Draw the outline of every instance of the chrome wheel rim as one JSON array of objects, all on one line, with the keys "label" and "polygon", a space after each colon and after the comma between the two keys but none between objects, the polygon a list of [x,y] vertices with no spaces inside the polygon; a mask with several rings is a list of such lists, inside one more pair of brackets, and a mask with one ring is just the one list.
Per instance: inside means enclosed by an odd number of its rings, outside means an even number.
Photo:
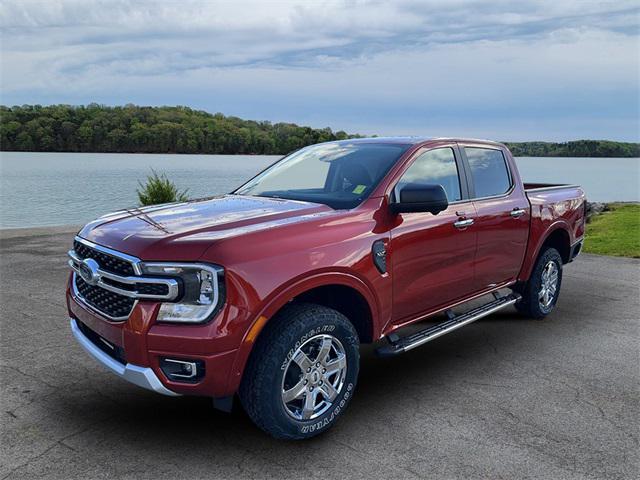
[{"label": "chrome wheel rim", "polygon": [[539,292],[539,303],[542,308],[547,309],[551,306],[555,298],[558,285],[559,275],[559,269],[555,261],[549,261],[544,267],[542,272],[541,285]]},{"label": "chrome wheel rim", "polygon": [[292,417],[297,420],[311,420],[321,415],[331,407],[342,390],[346,378],[347,366],[346,354],[344,348],[339,340],[331,335],[321,334],[313,337],[302,344],[287,361],[281,387],[281,398],[286,411]]}]

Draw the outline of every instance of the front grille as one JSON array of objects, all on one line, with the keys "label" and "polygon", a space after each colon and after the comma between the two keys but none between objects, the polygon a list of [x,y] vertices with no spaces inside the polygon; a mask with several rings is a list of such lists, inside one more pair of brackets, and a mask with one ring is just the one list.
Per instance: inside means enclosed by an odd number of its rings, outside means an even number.
[{"label": "front grille", "polygon": [[124,349],[107,341],[79,320],[75,320],[79,329],[94,345],[114,359],[123,364],[126,364],[126,361]]},{"label": "front grille", "polygon": [[136,301],[132,298],[109,291],[100,287],[87,284],[79,275],[74,275],[76,288],[79,294],[88,305],[111,318],[116,319],[124,319],[128,317]]},{"label": "front grille", "polygon": [[96,260],[102,269],[111,273],[122,276],[133,276],[135,273],[131,263],[104,252],[92,248],[74,239],[74,251],[81,259],[90,258]]},{"label": "front grille", "polygon": [[[150,295],[169,295],[169,287],[165,284],[146,283],[140,282],[133,284],[125,283],[105,277],[101,280],[106,284],[116,287],[123,290],[134,292],[137,294]],[[140,277],[142,281],[145,277]]]},{"label": "front grille", "polygon": [[90,307],[112,320],[126,320],[131,313],[137,299],[144,299],[163,301],[174,301],[179,298],[184,289],[179,278],[161,277],[154,277],[136,274],[137,270],[136,265],[141,261],[132,256],[93,244],[76,236],[73,250],[69,252],[69,265],[75,273],[73,281],[73,286],[76,296]]},{"label": "front grille", "polygon": [[142,283],[135,283],[135,291],[140,294],[151,295],[168,295],[169,291],[169,287],[164,284]]}]

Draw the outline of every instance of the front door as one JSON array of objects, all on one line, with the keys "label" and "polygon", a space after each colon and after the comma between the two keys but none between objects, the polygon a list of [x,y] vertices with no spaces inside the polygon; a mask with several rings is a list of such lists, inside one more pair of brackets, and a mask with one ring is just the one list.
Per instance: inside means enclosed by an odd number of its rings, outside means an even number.
[{"label": "front door", "polygon": [[394,189],[395,197],[405,183],[429,183],[442,185],[446,192],[450,204],[448,208],[436,215],[429,213],[401,213],[398,226],[391,230],[391,249],[393,284],[393,323],[402,323],[433,311],[473,292],[474,286],[474,267],[476,244],[476,231],[470,223],[475,219],[475,209],[468,197],[461,160],[456,146],[452,145],[418,152]]}]

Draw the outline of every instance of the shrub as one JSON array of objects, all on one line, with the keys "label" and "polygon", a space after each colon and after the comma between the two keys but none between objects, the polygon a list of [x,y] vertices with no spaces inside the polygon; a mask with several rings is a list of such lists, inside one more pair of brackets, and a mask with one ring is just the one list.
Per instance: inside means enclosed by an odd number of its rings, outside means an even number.
[{"label": "shrub", "polygon": [[142,206],[152,205],[175,202],[179,202],[188,200],[187,194],[187,190],[180,192],[174,183],[170,181],[164,173],[159,175],[156,171],[152,169],[152,175],[149,175],[145,184],[142,184],[139,180],[140,189],[136,189],[139,200]]}]

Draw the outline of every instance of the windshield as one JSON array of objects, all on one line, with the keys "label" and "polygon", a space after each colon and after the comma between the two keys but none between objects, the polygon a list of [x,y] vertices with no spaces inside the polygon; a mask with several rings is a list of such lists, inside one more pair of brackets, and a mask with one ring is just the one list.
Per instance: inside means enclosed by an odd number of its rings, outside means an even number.
[{"label": "windshield", "polygon": [[336,209],[348,209],[356,207],[369,195],[392,166],[407,149],[408,145],[360,143],[327,143],[306,147],[284,158],[255,177],[233,193],[243,195],[271,197],[322,203]]}]

